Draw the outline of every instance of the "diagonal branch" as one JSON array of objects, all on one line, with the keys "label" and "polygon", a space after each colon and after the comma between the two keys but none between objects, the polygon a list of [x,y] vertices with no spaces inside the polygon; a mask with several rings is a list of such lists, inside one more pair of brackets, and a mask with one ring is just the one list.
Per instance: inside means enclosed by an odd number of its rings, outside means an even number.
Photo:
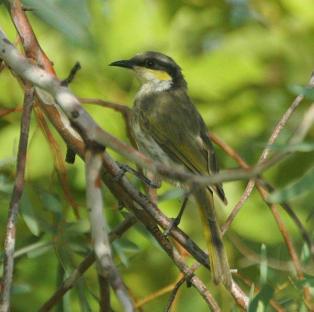
[{"label": "diagonal branch", "polygon": [[[212,141],[219,146],[233,159],[244,169],[249,169],[250,167],[236,151],[219,137],[215,133],[210,133],[209,135]],[[304,239],[308,245],[313,255],[314,255],[314,246],[311,241],[311,239],[305,228],[300,220],[291,207],[286,203],[281,203],[283,208],[289,215],[295,223],[299,229]],[[275,190],[272,185],[271,185],[260,176],[256,181],[256,187],[260,194],[263,192],[267,192],[267,198],[269,193]],[[224,235],[228,229],[230,225],[226,222],[221,228]],[[247,186],[246,190],[249,187]]]},{"label": "diagonal branch", "polygon": [[[281,132],[298,106],[300,105],[304,98],[304,95],[298,95],[276,125],[267,143],[266,147],[263,151],[259,159],[257,166],[263,164],[268,157],[270,153],[272,146],[276,141]],[[239,201],[233,209],[226,221],[222,230],[226,231],[231,224],[234,219],[241,208],[250,195],[253,190],[256,183],[256,179],[251,179],[248,183],[246,188]],[[314,75],[312,75],[308,84],[309,87],[314,87]],[[275,164],[282,159],[280,158],[275,158]],[[248,171],[251,167],[244,165],[246,168]],[[303,133],[302,139],[305,135],[303,130],[302,135]],[[244,163],[243,162],[239,163],[240,165]],[[306,135],[308,129],[305,132]]]},{"label": "diagonal branch", "polygon": [[221,311],[217,303],[209,291],[204,283],[194,274],[193,269],[188,266],[185,262],[183,258],[177,250],[169,241],[163,234],[153,220],[149,217],[146,214],[143,210],[135,210],[133,211],[139,219],[145,220],[145,226],[154,237],[168,255],[173,261],[174,263],[180,270],[185,275],[185,279],[189,281],[191,284],[199,293],[203,298],[207,304],[209,308],[216,312]]},{"label": "diagonal branch", "polygon": [[[159,240],[159,238],[156,234],[156,223],[164,229],[168,228],[172,221],[164,215],[160,210],[136,189],[135,189],[124,176],[117,184],[112,178],[118,175],[120,168],[111,158],[106,152],[103,155],[103,165],[107,174],[103,175],[103,180],[115,197],[120,199],[127,208],[131,210],[142,223],[146,226],[149,231],[157,240],[163,249],[169,254],[169,250],[162,244],[164,236]],[[208,255],[187,235],[181,230],[175,227],[169,234],[201,264],[206,268],[210,270]],[[227,289],[233,297],[237,304],[241,307],[245,309],[248,307],[248,298],[237,284],[232,280],[232,286],[230,290]],[[181,273],[185,271],[180,267]],[[154,220],[150,220],[152,216]]]},{"label": "diagonal branch", "polygon": [[54,71],[52,62],[51,62],[42,49],[39,44],[36,37],[33,32],[24,10],[21,4],[21,0],[9,0],[4,2],[7,6],[10,13],[11,18],[21,39],[23,47],[28,58],[36,60],[37,64],[53,75],[55,75],[55,71]]},{"label": "diagonal branch", "polygon": [[24,180],[26,160],[27,147],[30,124],[34,95],[34,91],[31,86],[27,85],[25,89],[23,111],[21,120],[20,133],[17,162],[17,172],[9,209],[7,225],[5,239],[4,254],[3,277],[3,283],[0,301],[0,312],[6,312],[10,310],[10,294],[12,283],[14,264],[15,236],[16,238],[16,220],[19,208],[20,200],[21,199],[24,187]]},{"label": "diagonal branch", "polygon": [[99,99],[89,98],[79,98],[80,103],[85,104],[93,104],[98,105],[102,107],[113,109],[113,110],[121,113],[124,119],[126,127],[126,130],[127,136],[133,147],[137,146],[136,145],[135,141],[132,135],[131,124],[131,109],[127,106],[122,104],[114,103],[112,102]]}]

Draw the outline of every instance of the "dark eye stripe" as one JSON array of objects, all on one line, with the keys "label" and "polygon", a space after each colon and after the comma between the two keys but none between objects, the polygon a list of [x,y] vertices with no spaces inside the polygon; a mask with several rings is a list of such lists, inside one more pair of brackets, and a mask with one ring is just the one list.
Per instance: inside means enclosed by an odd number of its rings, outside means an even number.
[{"label": "dark eye stripe", "polygon": [[156,66],[156,64],[154,60],[149,59],[145,61],[145,66],[149,68],[155,68]]}]

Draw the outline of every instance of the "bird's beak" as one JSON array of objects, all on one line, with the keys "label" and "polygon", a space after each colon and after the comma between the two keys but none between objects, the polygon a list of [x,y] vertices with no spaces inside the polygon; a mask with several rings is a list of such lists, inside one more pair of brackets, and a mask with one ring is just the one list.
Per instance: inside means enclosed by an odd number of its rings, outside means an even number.
[{"label": "bird's beak", "polygon": [[119,67],[130,68],[132,69],[134,65],[133,61],[131,60],[120,60],[118,61],[112,62],[112,63],[108,65],[111,66],[115,66]]}]

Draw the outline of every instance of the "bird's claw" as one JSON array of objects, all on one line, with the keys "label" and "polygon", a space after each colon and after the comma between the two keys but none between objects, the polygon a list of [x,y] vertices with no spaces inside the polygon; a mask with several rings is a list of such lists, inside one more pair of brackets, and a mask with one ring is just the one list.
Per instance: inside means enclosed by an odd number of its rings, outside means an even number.
[{"label": "bird's claw", "polygon": [[139,172],[127,165],[118,163],[119,169],[120,167],[120,171],[114,178],[114,179],[116,182],[120,181],[127,171],[128,172],[129,172],[136,176],[139,179],[144,183],[151,188],[159,188],[160,186],[160,185],[155,183],[149,179]]}]

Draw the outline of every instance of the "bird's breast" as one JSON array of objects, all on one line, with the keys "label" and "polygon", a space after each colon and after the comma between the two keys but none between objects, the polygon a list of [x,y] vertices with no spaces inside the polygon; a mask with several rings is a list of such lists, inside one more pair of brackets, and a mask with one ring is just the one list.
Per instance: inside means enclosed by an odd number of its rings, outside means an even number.
[{"label": "bird's breast", "polygon": [[163,150],[150,134],[148,130],[144,128],[138,118],[137,119],[135,115],[132,119],[132,128],[133,134],[139,150],[146,155],[153,159],[161,162],[165,162],[170,165],[171,159],[167,156]]}]

